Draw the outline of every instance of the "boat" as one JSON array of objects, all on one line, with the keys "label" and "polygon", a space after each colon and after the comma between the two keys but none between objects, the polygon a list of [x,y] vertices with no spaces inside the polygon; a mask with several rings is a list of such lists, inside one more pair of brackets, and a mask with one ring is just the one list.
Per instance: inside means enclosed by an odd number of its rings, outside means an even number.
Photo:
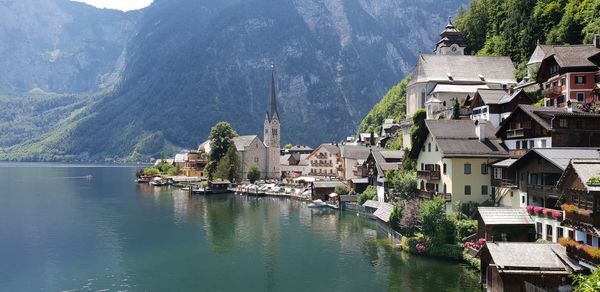
[{"label": "boat", "polygon": [[308,205],[309,208],[328,208],[330,207],[326,203],[319,199],[316,200],[312,201],[313,202]]},{"label": "boat", "polygon": [[154,177],[150,182],[151,185],[156,186],[164,186],[168,184],[168,181],[163,179],[159,177]]},{"label": "boat", "polygon": [[138,183],[147,183],[151,181],[152,179],[152,177],[148,176],[142,176],[138,177],[135,181]]}]

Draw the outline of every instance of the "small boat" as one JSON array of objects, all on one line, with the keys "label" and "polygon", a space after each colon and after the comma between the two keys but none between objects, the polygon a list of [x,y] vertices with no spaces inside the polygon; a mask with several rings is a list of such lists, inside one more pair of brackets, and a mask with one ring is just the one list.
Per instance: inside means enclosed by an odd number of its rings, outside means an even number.
[{"label": "small boat", "polygon": [[330,207],[326,203],[319,199],[316,200],[312,201],[313,202],[308,205],[309,208],[326,208]]},{"label": "small boat", "polygon": [[182,188],[182,190],[187,191],[191,190],[190,189],[190,186],[186,186]]},{"label": "small boat", "polygon": [[138,177],[135,181],[138,183],[147,183],[151,181],[152,177],[146,176],[142,176]]},{"label": "small boat", "polygon": [[168,181],[163,179],[159,177],[156,177],[150,181],[150,184],[154,186],[163,186],[168,184]]}]

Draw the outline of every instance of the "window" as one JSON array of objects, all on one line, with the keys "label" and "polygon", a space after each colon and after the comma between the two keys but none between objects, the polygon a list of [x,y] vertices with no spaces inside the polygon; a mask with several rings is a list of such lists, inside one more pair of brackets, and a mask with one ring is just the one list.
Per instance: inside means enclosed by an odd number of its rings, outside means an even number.
[{"label": "window", "polygon": [[446,174],[447,172],[447,166],[445,162],[443,165],[443,174]]},{"label": "window", "polygon": [[551,242],[552,241],[553,227],[552,225],[548,224],[546,226],[546,240]]},{"label": "window", "polygon": [[568,126],[568,120],[566,119],[559,119],[559,126],[563,128],[567,128]]},{"label": "window", "polygon": [[516,145],[515,149],[520,149],[521,147],[521,141],[516,141]]},{"label": "window", "polygon": [[556,81],[552,83],[552,87],[557,87],[558,85],[558,81],[557,83]]},{"label": "window", "polygon": [[596,75],[595,78],[595,83],[600,83],[600,75]]},{"label": "window", "polygon": [[529,147],[530,149],[534,148],[535,145],[534,140],[530,140],[529,143]]},{"label": "window", "polygon": [[566,78],[562,78],[561,81],[561,85],[564,86],[566,85]]},{"label": "window", "polygon": [[547,143],[545,139],[543,139],[542,138],[541,143],[542,148],[546,148],[547,147]]},{"label": "window", "polygon": [[557,100],[557,104],[560,104],[565,102],[565,97],[566,96],[562,95],[558,97]]},{"label": "window", "polygon": [[435,189],[436,193],[439,192],[439,184],[435,184]]},{"label": "window", "polygon": [[438,146],[439,145],[435,144],[435,151],[438,152]]},{"label": "window", "polygon": [[431,152],[431,143],[428,143],[428,152]]},{"label": "window", "polygon": [[443,187],[443,193],[447,193],[447,186],[444,182]]},{"label": "window", "polygon": [[543,227],[542,223],[538,222],[536,224],[536,228],[538,240],[540,238],[542,238],[543,231]]},{"label": "window", "polygon": [[465,195],[471,195],[471,186],[469,185],[465,185],[464,187],[464,191]]},{"label": "window", "polygon": [[487,164],[481,164],[481,174],[488,174],[488,168]]},{"label": "window", "polygon": [[272,129],[272,134],[276,136],[278,132],[278,130],[276,129]]},{"label": "window", "polygon": [[421,163],[421,170],[425,170],[424,165],[425,164]]},{"label": "window", "polygon": [[577,99],[579,102],[583,102],[585,98],[585,96],[584,92],[578,92],[577,95]]},{"label": "window", "polygon": [[521,196],[521,204],[525,204],[526,202],[525,201],[526,197],[525,196]]},{"label": "window", "polygon": [[482,185],[481,188],[481,194],[484,195],[488,195],[488,186],[486,185]]},{"label": "window", "polygon": [[494,178],[497,179],[502,179],[503,177],[503,169],[498,167],[495,167],[494,170]]},{"label": "window", "polygon": [[464,174],[471,174],[471,164],[469,163],[465,163],[464,166]]},{"label": "window", "polygon": [[585,84],[586,82],[586,76],[576,76],[575,79],[575,83],[578,84]]}]

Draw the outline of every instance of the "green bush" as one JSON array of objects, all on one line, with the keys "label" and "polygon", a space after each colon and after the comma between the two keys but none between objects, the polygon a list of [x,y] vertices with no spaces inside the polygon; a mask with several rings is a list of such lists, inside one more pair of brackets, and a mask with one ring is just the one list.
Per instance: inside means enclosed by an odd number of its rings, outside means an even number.
[{"label": "green bush", "polygon": [[348,188],[344,185],[338,185],[337,187],[336,185],[334,192],[337,194],[341,196],[343,195],[347,195],[348,193]]},{"label": "green bush", "polygon": [[144,175],[151,176],[156,176],[160,175],[160,170],[157,168],[153,166],[147,168],[143,170]]},{"label": "green bush", "polygon": [[402,217],[402,210],[399,206],[394,205],[393,209],[390,215],[389,221],[390,227],[394,230],[398,232],[402,232],[401,231],[400,221]]},{"label": "green bush", "polygon": [[252,183],[253,183],[259,179],[261,174],[258,165],[254,164],[250,166],[247,176],[248,180]]},{"label": "green bush", "polygon": [[477,232],[478,224],[477,220],[456,220],[455,223],[456,227],[457,239],[459,242],[463,242],[465,237],[471,236]]},{"label": "green bush", "polygon": [[434,198],[436,199],[426,201],[421,204],[418,217],[422,225],[423,234],[431,240],[433,245],[451,244],[456,242],[456,227],[454,221],[446,215],[445,206],[445,201],[440,198]]},{"label": "green bush", "polygon": [[368,200],[370,200],[374,199],[377,195],[377,191],[375,186],[369,185],[365,190],[365,191],[358,196],[357,200],[358,204],[362,205],[363,204]]},{"label": "green bush", "polygon": [[414,237],[403,236],[400,243],[402,250],[404,250],[411,253],[417,253],[416,246],[417,243],[426,241],[424,239],[424,238],[423,234],[421,234],[417,233]]}]

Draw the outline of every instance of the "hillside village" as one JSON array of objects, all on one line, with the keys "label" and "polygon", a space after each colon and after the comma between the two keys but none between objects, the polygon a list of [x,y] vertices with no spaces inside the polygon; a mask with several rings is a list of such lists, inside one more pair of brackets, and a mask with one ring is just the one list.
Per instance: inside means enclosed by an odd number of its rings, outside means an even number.
[{"label": "hillside village", "polygon": [[[398,208],[404,217],[412,215],[411,204],[419,205],[429,201],[442,201],[446,215],[462,213],[477,223],[475,233],[464,238],[465,252],[480,262],[481,283],[489,291],[523,291],[537,287],[549,292],[569,285],[569,275],[588,273],[597,269],[600,259],[600,117],[598,111],[600,88],[600,35],[589,45],[538,45],[527,64],[528,76],[518,82],[515,77],[516,70],[510,57],[465,55],[467,44],[458,29],[449,21],[432,53],[423,53],[419,57],[406,88],[406,120],[387,119],[377,128],[381,131],[361,132],[342,141],[321,144],[313,149],[305,145],[281,145],[275,67],[272,72],[270,106],[265,116],[262,140],[258,135],[236,136],[231,139],[239,158],[239,174],[230,189],[269,195],[287,194],[305,198],[332,202],[340,209],[364,210],[385,226],[400,232],[408,239],[407,248],[421,252],[426,245],[417,238],[412,241],[392,214]],[[212,140],[206,140],[196,149],[178,154],[168,162],[177,168],[180,176],[201,178],[210,177],[206,171]],[[259,168],[261,182],[247,181],[252,167]],[[401,147],[390,147],[388,143],[401,138]]]}]

